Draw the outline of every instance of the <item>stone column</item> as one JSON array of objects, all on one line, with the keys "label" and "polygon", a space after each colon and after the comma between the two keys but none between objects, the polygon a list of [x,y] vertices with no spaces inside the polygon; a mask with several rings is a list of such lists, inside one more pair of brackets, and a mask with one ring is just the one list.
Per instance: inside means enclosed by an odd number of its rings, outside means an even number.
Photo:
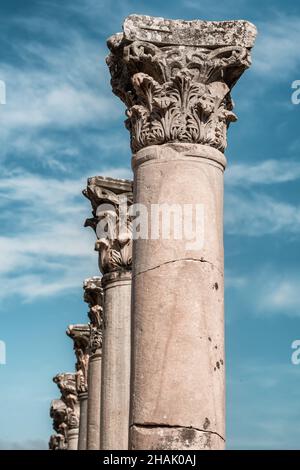
[{"label": "stone column", "polygon": [[90,327],[88,324],[80,325],[70,325],[67,330],[67,335],[74,340],[74,349],[77,361],[76,364],[76,386],[80,409],[79,432],[78,450],[86,450],[87,446],[87,411],[88,402],[87,404],[88,396],[88,369],[90,346]]},{"label": "stone column", "polygon": [[78,450],[79,420],[79,414],[80,414],[77,394],[76,383],[76,373],[61,373],[55,376],[53,380],[57,385],[61,393],[61,399],[66,406],[66,416],[65,420],[66,424],[67,444],[67,450]]},{"label": "stone column", "polygon": [[130,381],[130,319],[131,297],[131,268],[132,246],[131,221],[128,210],[132,203],[132,181],[96,177],[89,179],[87,188],[84,194],[91,200],[94,218],[88,220],[85,224],[93,227],[97,235],[96,249],[99,253],[99,267],[103,275],[102,282],[104,293],[103,351],[102,368],[100,446],[101,450],[128,450],[128,442]]},{"label": "stone column", "polygon": [[[113,92],[122,99],[127,107],[127,127],[131,133],[132,163],[134,174],[134,203],[142,204],[148,217],[149,227],[148,237],[141,237],[133,241],[132,344],[132,379],[130,429],[130,449],[223,449],[225,440],[225,409],[223,255],[223,174],[226,164],[224,153],[228,125],[236,119],[230,94],[231,89],[250,64],[250,51],[256,36],[256,27],[245,21],[229,21],[223,22],[166,20],[147,16],[132,15],[125,20],[123,31],[107,40],[111,52],[108,58]],[[191,219],[194,227],[189,227]]]},{"label": "stone column", "polygon": [[93,277],[86,279],[83,286],[84,290],[84,300],[89,304],[89,310],[88,314],[90,321],[90,351],[88,375],[88,399],[87,422],[87,450],[99,450],[100,430],[100,411],[101,389],[101,371],[102,349],[102,326],[103,304],[103,291],[100,277]]},{"label": "stone column", "polygon": [[49,442],[49,450],[67,450],[67,408],[65,403],[60,399],[54,399],[51,403],[50,412],[50,416],[53,421],[53,429],[55,430],[56,434],[51,435]]}]

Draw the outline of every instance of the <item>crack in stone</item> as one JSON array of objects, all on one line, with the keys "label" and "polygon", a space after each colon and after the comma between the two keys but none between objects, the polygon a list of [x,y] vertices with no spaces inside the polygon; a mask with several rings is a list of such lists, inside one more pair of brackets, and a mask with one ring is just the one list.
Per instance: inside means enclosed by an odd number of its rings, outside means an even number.
[{"label": "crack in stone", "polygon": [[167,261],[151,268],[141,271],[133,275],[134,278],[141,274],[143,274],[147,272],[152,271],[166,265],[182,261],[190,261],[204,263],[210,264],[213,267],[223,276],[223,273],[212,263],[202,258],[200,259],[196,258],[180,258],[182,259],[178,259]]},{"label": "crack in stone", "polygon": [[205,433],[217,435],[219,437],[225,442],[225,439],[218,433],[214,431],[211,431],[191,426],[175,425],[166,424],[146,423],[142,424],[136,423],[129,425],[130,428],[134,427],[141,428],[155,429],[156,428],[167,428],[180,429],[184,429],[193,430]]}]

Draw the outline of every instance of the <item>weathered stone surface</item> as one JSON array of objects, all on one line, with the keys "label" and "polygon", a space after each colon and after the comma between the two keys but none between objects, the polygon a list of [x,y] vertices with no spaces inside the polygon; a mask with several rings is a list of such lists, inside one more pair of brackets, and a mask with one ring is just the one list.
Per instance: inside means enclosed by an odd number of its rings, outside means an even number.
[{"label": "weathered stone surface", "polygon": [[93,218],[87,220],[85,226],[91,226],[95,231],[97,236],[96,249],[99,253],[99,269],[104,274],[102,281],[104,292],[103,344],[102,353],[101,392],[101,409],[98,414],[100,418],[100,449],[117,449],[124,450],[128,449],[129,407],[130,389],[130,323],[131,289],[132,241],[132,217],[129,213],[133,200],[132,181],[98,177],[88,179],[87,189],[82,193],[91,201],[93,212]]},{"label": "weathered stone surface", "polygon": [[126,212],[132,204],[132,182],[127,180],[122,180],[97,176],[88,179],[87,187],[83,192],[84,196],[91,200],[93,217],[86,220],[85,226],[91,226],[94,230],[97,236],[97,240],[95,248],[99,253],[99,268],[102,273],[114,271],[131,269],[132,257],[132,247],[131,218],[126,216]]},{"label": "weathered stone surface", "polygon": [[62,396],[62,400],[66,405],[66,406],[72,410],[74,410],[76,405],[78,401],[76,385],[76,373],[58,373],[53,379],[54,383],[56,383],[60,391]]},{"label": "weathered stone surface", "polygon": [[66,445],[64,436],[60,434],[54,434],[50,436],[49,443],[49,450],[66,450]]},{"label": "weathered stone surface", "polygon": [[50,412],[50,416],[53,421],[53,428],[57,434],[51,436],[49,442],[49,450],[67,450],[68,444],[68,435],[67,412],[67,408],[65,403],[60,399],[54,399],[51,403]]},{"label": "weathered stone surface", "polygon": [[88,393],[87,416],[87,449],[92,450],[99,450],[100,434],[100,412],[101,390],[101,370],[102,352],[103,330],[103,291],[101,278],[97,276],[85,280],[83,285],[84,293],[84,299],[89,307],[88,316],[90,320],[90,352],[88,376]]},{"label": "weathered stone surface", "polygon": [[132,426],[131,431],[132,440],[134,443],[132,450],[148,449],[153,450],[177,450],[181,449],[190,450],[224,450],[224,440],[218,435],[214,433],[182,427],[170,428],[161,426],[152,426],[150,425],[145,427],[136,426]]},{"label": "weathered stone surface", "polygon": [[89,385],[88,400],[88,409],[87,432],[87,450],[100,450],[100,419],[101,397],[101,377],[102,357],[102,353],[100,349],[99,349],[90,356],[89,370],[89,376],[88,381]]},{"label": "weathered stone surface", "polygon": [[61,401],[65,404],[66,408],[66,415],[65,420],[67,427],[67,446],[68,450],[77,450],[78,446],[79,421],[80,413],[76,385],[76,373],[58,373],[53,379],[54,383],[56,383],[61,393]]},{"label": "weathered stone surface", "polygon": [[112,90],[127,106],[127,117],[126,126],[130,130],[132,151],[136,152],[143,147],[171,142],[192,142],[212,146],[223,152],[227,144],[226,132],[230,123],[236,120],[230,95],[230,90],[244,71],[251,65],[250,50],[253,45],[256,34],[255,26],[245,21],[210,22],[198,20],[191,22],[133,15],[124,20],[124,35],[118,34],[108,39],[108,46],[111,52],[107,60],[111,75]]},{"label": "weathered stone surface", "polygon": [[86,324],[81,324],[77,325],[70,325],[67,330],[66,333],[69,337],[73,339],[74,345],[74,349],[77,361],[76,364],[76,386],[78,394],[87,392],[88,385],[87,383],[88,371],[88,367],[90,348],[90,326]]},{"label": "weathered stone surface", "polygon": [[101,450],[128,450],[129,414],[130,388],[131,318],[131,271],[121,271],[105,274],[102,280],[105,294],[104,299],[104,325],[103,348],[101,405]]},{"label": "weathered stone surface", "polygon": [[74,349],[77,361],[76,362],[76,386],[79,402],[80,409],[79,430],[78,450],[86,450],[87,434],[87,415],[88,383],[88,369],[90,353],[90,337],[91,329],[89,324],[78,324],[76,325],[70,325],[65,333],[74,341]]},{"label": "weathered stone surface", "polygon": [[[134,367],[132,375],[132,384],[133,388],[131,424],[146,424],[189,427],[215,432],[224,437],[225,433],[224,424],[225,409],[224,396],[224,363],[223,276],[211,263],[184,259],[169,263],[135,276],[133,280],[133,299],[134,309],[133,328],[135,333],[133,338],[134,360]],[[157,294],[149,297],[148,292]],[[156,317],[152,312],[160,312]]]},{"label": "weathered stone surface", "polygon": [[172,20],[156,17],[137,15],[129,15],[124,22],[124,38],[130,41],[144,41],[171,46],[178,45],[222,47],[229,46],[237,46],[249,48],[253,47],[255,39],[257,33],[256,28],[253,24],[245,20],[229,21],[212,21],[194,20],[190,21],[182,20]]},{"label": "weathered stone surface", "polygon": [[150,214],[154,205],[167,208],[166,212],[174,206],[182,209],[182,215],[184,215],[184,205],[190,205],[193,209],[193,215],[195,220],[195,209],[197,205],[203,207],[203,219],[199,225],[199,235],[202,230],[204,243],[196,250],[196,238],[188,241],[185,235],[176,240],[173,227],[171,223],[170,239],[163,240],[161,232],[159,240],[151,238],[151,220],[149,216],[149,236],[147,240],[140,238],[134,241],[134,275],[177,260],[209,261],[221,272],[223,271],[224,258],[223,253],[223,174],[226,163],[226,159],[222,153],[211,147],[194,144],[166,144],[159,146],[153,146],[143,149],[133,156],[132,162],[137,183],[136,190],[136,200],[146,208],[148,214]]},{"label": "weathered stone surface", "polygon": [[90,336],[89,338],[90,342],[89,349],[90,355],[94,353],[102,348],[103,324],[103,290],[100,277],[96,276],[85,280],[83,285],[84,293],[84,300],[89,306],[88,316],[90,320]]},{"label": "weathered stone surface", "polygon": [[[211,147],[192,144],[168,144],[148,147],[133,155],[133,166],[136,185],[135,200],[146,207],[149,213],[153,205],[180,206],[185,204],[195,207],[198,203],[203,209],[203,242],[198,247],[188,248],[191,241],[186,235],[177,240],[171,230],[170,239],[136,239],[133,245],[133,270],[132,325],[133,337],[132,341],[133,355],[130,445],[132,449],[186,449],[223,448],[225,435],[225,403],[224,345],[223,242],[223,176],[226,160],[222,153]],[[194,434],[193,441],[181,438],[188,427]]]},{"label": "weathered stone surface", "polygon": [[[226,147],[228,125],[236,120],[230,93],[233,86],[251,63],[250,53],[256,36],[256,27],[245,21],[233,21],[219,22],[170,20],[136,15],[132,15],[125,20],[123,32],[108,39],[110,54],[107,59],[113,92],[126,104],[126,125],[130,132],[133,155],[132,164],[134,172],[134,202],[146,207],[148,215],[154,206],[201,206],[203,210],[203,243],[191,248],[190,233],[177,238],[175,228],[167,240],[163,236],[138,238],[133,240],[132,339],[132,390],[129,443],[131,449],[223,449],[225,440],[224,385],[223,253],[223,172],[227,163],[223,153]],[[154,227],[151,219],[150,230]]]},{"label": "weathered stone surface", "polygon": [[53,382],[57,385],[61,393],[62,399],[68,408],[74,409],[76,404],[78,400],[76,386],[76,374],[71,372],[65,372],[58,374],[53,378]]}]

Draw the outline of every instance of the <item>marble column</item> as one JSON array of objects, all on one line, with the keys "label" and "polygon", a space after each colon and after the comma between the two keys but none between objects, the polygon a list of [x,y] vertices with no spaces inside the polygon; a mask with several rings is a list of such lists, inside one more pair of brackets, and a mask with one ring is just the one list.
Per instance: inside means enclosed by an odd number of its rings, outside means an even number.
[{"label": "marble column", "polygon": [[130,449],[223,449],[225,442],[225,408],[223,250],[223,174],[226,164],[225,151],[228,125],[236,120],[230,93],[233,86],[250,64],[250,52],[256,36],[256,27],[245,20],[223,22],[167,20],[145,16],[132,15],[125,19],[123,31],[107,40],[110,54],[107,60],[111,74],[113,91],[127,106],[127,127],[131,133],[132,163],[134,174],[134,201],[145,208],[149,224],[147,237],[135,237],[133,244],[132,341],[132,380],[130,426]]},{"label": "marble column", "polygon": [[73,339],[74,345],[74,349],[77,361],[76,362],[76,387],[80,410],[79,431],[78,450],[86,450],[87,446],[87,434],[88,390],[88,370],[90,347],[90,326],[87,324],[79,324],[77,325],[70,325],[66,332],[69,337]]},{"label": "marble column", "polygon": [[67,406],[65,411],[66,415],[65,420],[66,426],[67,446],[67,450],[78,450],[79,422],[80,413],[77,393],[76,384],[76,373],[59,373],[52,379],[57,385],[61,393],[61,398],[62,402]]},{"label": "marble column", "polygon": [[127,212],[132,204],[132,181],[107,178],[95,177],[89,179],[85,195],[91,201],[93,210],[93,218],[87,220],[86,224],[93,227],[97,236],[96,249],[99,253],[99,267],[103,275],[102,284],[104,291],[103,343],[102,356],[101,421],[100,446],[101,450],[128,450],[128,444],[130,381],[130,343],[131,273],[132,240],[131,225],[131,219]]},{"label": "marble column", "polygon": [[90,329],[90,342],[89,346],[90,352],[88,374],[88,388],[87,421],[87,450],[99,450],[100,430],[100,412],[101,390],[101,372],[102,350],[102,341],[103,291],[100,277],[93,277],[85,280],[83,287],[84,289],[84,299],[90,308],[88,314],[90,321],[89,327]]}]

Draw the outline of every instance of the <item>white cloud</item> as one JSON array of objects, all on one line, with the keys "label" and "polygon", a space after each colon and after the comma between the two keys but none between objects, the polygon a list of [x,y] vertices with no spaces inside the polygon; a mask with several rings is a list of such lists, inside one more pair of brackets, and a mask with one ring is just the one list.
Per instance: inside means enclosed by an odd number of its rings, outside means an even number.
[{"label": "white cloud", "polygon": [[[16,57],[21,62],[22,66],[17,62],[13,64],[0,61],[1,78],[6,84],[7,94],[6,105],[1,107],[0,117],[2,158],[8,155],[21,156],[25,154],[37,159],[50,161],[59,170],[64,168],[64,158],[79,154],[80,148],[70,137],[66,143],[64,135],[49,138],[49,131],[79,131],[83,134],[85,127],[99,129],[99,139],[92,142],[101,152],[101,143],[106,137],[101,131],[123,115],[123,106],[111,92],[107,67],[105,63],[106,46],[77,30],[71,30],[58,21],[50,23],[46,18],[42,17],[18,18],[14,20],[26,35],[30,32],[29,41],[14,44]],[[40,39],[49,33],[59,39],[59,48],[48,41],[48,45]],[[32,33],[35,29],[41,32],[37,41]]]},{"label": "white cloud", "polygon": [[[225,229],[227,234],[239,234],[249,236],[260,236],[276,234],[296,234],[300,232],[300,206],[292,203],[279,200],[263,192],[263,186],[285,183],[300,180],[300,164],[298,161],[286,160],[266,160],[256,163],[243,163],[230,165],[225,174],[226,191],[225,192]],[[260,185],[260,190],[254,187]]]},{"label": "white cloud", "polygon": [[229,288],[242,288],[248,285],[248,281],[247,278],[241,275],[236,275],[233,273],[226,271],[225,281],[225,285],[226,289]]},{"label": "white cloud", "polygon": [[272,81],[284,78],[294,72],[296,77],[293,80],[297,78],[298,67],[300,63],[299,47],[300,35],[300,20],[298,16],[289,16],[281,14],[270,15],[267,21],[263,21],[258,23],[259,34],[257,40],[253,53],[253,71],[260,75],[268,75]]},{"label": "white cloud", "polygon": [[257,184],[264,185],[282,183],[298,180],[300,177],[300,161],[284,160],[264,160],[264,161],[252,164],[246,163],[230,165],[226,171],[225,178],[226,183],[230,186],[235,186],[248,187]]},{"label": "white cloud", "polygon": [[[270,317],[274,316],[295,317],[300,317],[300,299],[299,295],[300,287],[300,277],[298,273],[284,265],[280,265],[280,259],[277,264],[275,260],[270,266],[263,263],[258,264],[256,271],[242,275],[238,273],[229,272],[225,277],[225,287],[229,290],[231,296],[236,296],[240,299],[241,303],[244,303],[248,312],[255,316],[261,316]],[[249,292],[253,293],[249,297]]]},{"label": "white cloud", "polygon": [[[9,67],[4,72],[5,80],[8,90],[6,106],[2,108],[2,126],[7,132],[22,128],[28,132],[31,128],[56,127],[61,129],[65,127],[69,128],[75,126],[83,126],[97,122],[107,121],[109,112],[109,118],[112,119],[118,117],[117,106],[113,97],[101,95],[93,90],[79,84],[75,86],[67,82],[58,81],[53,77],[49,76],[50,71],[45,75],[31,71],[24,76],[16,76],[16,69]],[[9,89],[13,84],[14,90]],[[14,80],[11,76],[15,76]]]},{"label": "white cloud", "polygon": [[[1,285],[6,287],[0,291],[0,299],[11,296],[19,296],[25,300],[33,300],[39,297],[55,295],[73,289],[79,289],[84,278],[97,274],[97,255],[93,250],[95,238],[91,230],[83,227],[84,220],[89,217],[91,213],[90,202],[80,195],[82,190],[86,185],[87,176],[77,179],[69,179],[59,180],[28,174],[16,173],[12,175],[3,174],[0,180],[0,195],[2,204],[7,207],[5,211],[1,210],[0,221],[2,226],[8,225],[11,234],[0,236],[0,279]],[[121,168],[105,169],[101,171],[102,176],[121,177],[130,177],[129,170]]]},{"label": "white cloud", "polygon": [[298,234],[300,231],[300,206],[296,206],[291,204],[275,200],[272,197],[257,193],[249,195],[241,191],[227,191],[225,199],[225,229],[228,234],[237,234],[251,236],[261,236],[281,233],[282,234]]},{"label": "white cloud", "polygon": [[[134,13],[131,0],[116,0],[113,2],[110,0],[74,0],[65,6],[66,11],[70,12],[71,14],[75,13],[89,22],[90,27],[99,35],[99,29],[111,30],[111,34],[121,31],[123,19],[130,14]],[[141,2],[140,9],[146,8],[148,7],[143,7],[143,2]],[[102,13],[105,12],[105,15]]]},{"label": "white cloud", "polygon": [[269,281],[264,292],[259,296],[258,304],[261,312],[281,313],[291,316],[300,316],[300,299],[299,295],[300,289],[300,277],[296,275],[288,277],[285,276],[279,277],[275,275],[275,279]]}]

